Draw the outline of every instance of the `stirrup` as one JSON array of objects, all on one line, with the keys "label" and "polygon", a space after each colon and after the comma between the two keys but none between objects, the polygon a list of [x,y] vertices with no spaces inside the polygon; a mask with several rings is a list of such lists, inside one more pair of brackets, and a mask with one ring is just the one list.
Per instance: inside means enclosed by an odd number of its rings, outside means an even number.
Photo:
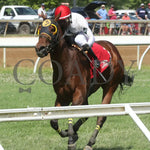
[{"label": "stirrup", "polygon": [[94,66],[97,68],[101,67],[100,66],[100,61],[97,59],[95,59],[94,62]]}]

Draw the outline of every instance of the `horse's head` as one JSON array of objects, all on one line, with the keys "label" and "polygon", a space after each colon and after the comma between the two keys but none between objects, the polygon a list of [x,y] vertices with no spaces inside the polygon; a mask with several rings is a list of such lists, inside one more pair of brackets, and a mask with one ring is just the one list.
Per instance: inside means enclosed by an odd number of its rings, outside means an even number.
[{"label": "horse's head", "polygon": [[35,47],[37,55],[40,57],[44,57],[48,55],[48,53],[50,53],[54,48],[58,42],[59,31],[58,30],[58,25],[56,21],[48,19],[46,19],[39,28],[40,33],[39,36],[39,40]]}]

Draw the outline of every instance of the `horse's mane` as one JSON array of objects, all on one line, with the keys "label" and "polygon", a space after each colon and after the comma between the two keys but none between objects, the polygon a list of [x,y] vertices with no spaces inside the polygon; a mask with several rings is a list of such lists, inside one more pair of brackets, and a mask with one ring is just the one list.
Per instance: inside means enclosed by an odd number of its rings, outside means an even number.
[{"label": "horse's mane", "polygon": [[57,24],[59,33],[59,40],[61,41],[59,41],[63,47],[67,47],[69,51],[70,50],[81,51],[81,48],[74,42],[73,35],[69,34],[71,35],[66,34],[67,26],[65,27],[63,26],[61,21],[54,19],[52,20]]}]

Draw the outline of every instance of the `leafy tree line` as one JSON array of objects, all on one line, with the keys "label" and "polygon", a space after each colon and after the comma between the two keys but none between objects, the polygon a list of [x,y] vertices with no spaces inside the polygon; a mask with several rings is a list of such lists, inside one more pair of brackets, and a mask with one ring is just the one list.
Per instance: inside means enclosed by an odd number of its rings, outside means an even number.
[{"label": "leafy tree line", "polygon": [[[46,9],[48,10],[48,9],[57,7],[61,2],[65,2],[70,3],[70,7],[72,7],[74,4],[75,2],[76,6],[85,6],[89,3],[95,0],[81,0],[83,1],[79,0],[3,0],[5,1],[0,1],[0,8],[5,5],[24,5],[32,7],[34,9],[38,9],[43,1],[46,5]],[[107,6],[106,4],[107,9],[109,8],[111,4],[114,4],[116,10],[119,9],[136,9],[141,5],[139,4],[144,3],[147,7],[147,5],[150,1],[150,0],[143,0],[145,1],[141,0],[100,0],[103,1],[107,2]]]},{"label": "leafy tree line", "polygon": [[103,1],[107,2],[107,8],[110,7],[111,4],[114,4],[116,10],[119,9],[135,9],[135,10],[140,7],[140,4],[143,3],[145,4],[145,7],[147,7],[147,5],[150,1],[150,0],[105,0]]}]

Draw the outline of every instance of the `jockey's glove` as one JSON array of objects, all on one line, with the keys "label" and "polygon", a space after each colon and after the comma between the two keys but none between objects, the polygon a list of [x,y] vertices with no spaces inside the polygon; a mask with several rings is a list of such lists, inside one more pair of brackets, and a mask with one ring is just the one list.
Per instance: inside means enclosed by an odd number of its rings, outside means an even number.
[{"label": "jockey's glove", "polygon": [[88,44],[84,44],[81,49],[81,51],[89,51],[90,50],[90,46]]}]

